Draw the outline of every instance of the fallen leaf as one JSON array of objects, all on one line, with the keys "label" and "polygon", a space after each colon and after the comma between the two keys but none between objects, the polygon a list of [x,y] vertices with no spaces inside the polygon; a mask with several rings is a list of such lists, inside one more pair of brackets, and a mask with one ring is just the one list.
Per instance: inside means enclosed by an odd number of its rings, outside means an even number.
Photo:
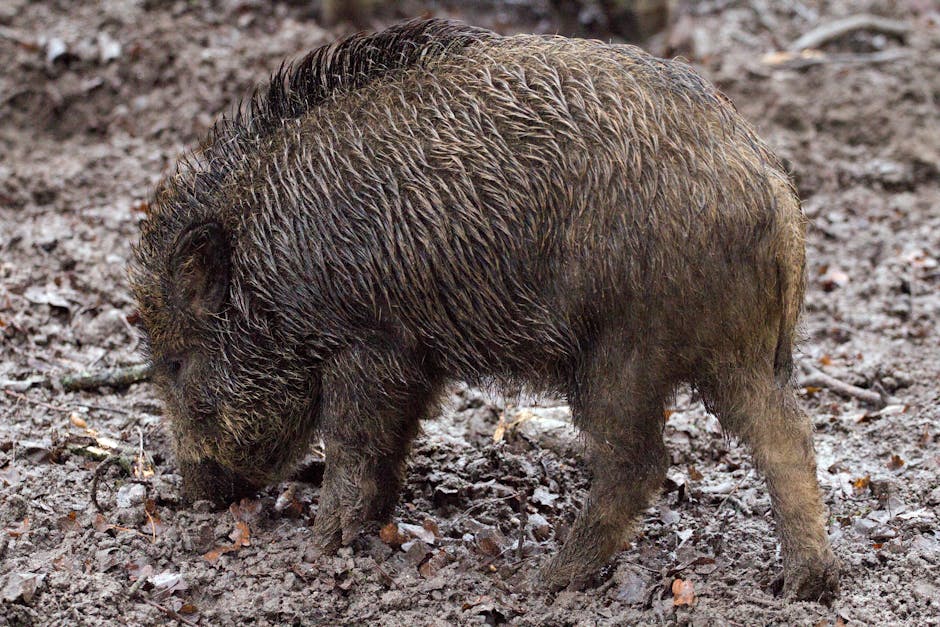
[{"label": "fallen leaf", "polygon": [[410,538],[416,538],[427,544],[434,544],[436,540],[434,533],[430,530],[422,526],[404,523],[398,525],[400,532],[407,535]]},{"label": "fallen leaf", "polygon": [[238,521],[236,524],[235,529],[231,532],[229,536],[233,541],[233,548],[236,549],[246,546],[250,546],[250,530],[246,521]]},{"label": "fallen leaf", "polygon": [[8,527],[6,530],[8,534],[12,537],[16,538],[26,534],[30,531],[30,521],[28,517],[26,517],[19,523],[13,527]]},{"label": "fallen leaf", "polygon": [[433,519],[429,518],[425,518],[423,522],[422,521],[422,526],[433,534],[435,538],[440,538],[441,535],[439,527]]},{"label": "fallen leaf", "polygon": [[250,530],[247,522],[238,519],[233,530],[229,535],[234,544],[218,546],[204,554],[203,558],[211,564],[214,564],[223,554],[236,551],[245,546],[250,546]]},{"label": "fallen leaf", "polygon": [[154,599],[159,600],[165,599],[178,591],[186,591],[188,587],[181,574],[166,571],[149,577],[149,582],[153,587],[151,595]]},{"label": "fallen leaf", "polygon": [[546,488],[539,486],[533,491],[532,500],[533,502],[538,503],[547,507],[554,507],[554,501],[558,499],[559,495],[550,493]]},{"label": "fallen leaf", "polygon": [[397,523],[392,522],[387,524],[381,528],[379,535],[380,539],[386,544],[393,547],[399,547],[403,544],[408,541],[408,537],[400,532]]},{"label": "fallen leaf", "polygon": [[74,511],[70,511],[67,515],[58,519],[57,523],[59,528],[65,531],[81,529],[81,525],[77,519],[77,513]]},{"label": "fallen leaf", "polygon": [[889,469],[893,470],[897,470],[904,466],[905,462],[899,455],[893,454],[891,458],[887,464],[886,464]]},{"label": "fallen leaf", "polygon": [[23,480],[23,476],[12,464],[10,467],[0,470],[0,481],[7,485],[11,486],[19,484]]},{"label": "fallen leaf", "polygon": [[830,366],[833,364],[833,360],[831,356],[827,354],[825,354],[819,358],[818,363],[822,366]]},{"label": "fallen leaf", "polygon": [[111,529],[113,525],[110,524],[106,519],[103,514],[97,513],[94,518],[92,526],[97,531],[102,533],[107,531]]},{"label": "fallen leaf", "polygon": [[677,579],[672,583],[672,592],[674,596],[673,603],[674,606],[691,606],[695,600],[693,583],[688,580]]},{"label": "fallen leaf", "polygon": [[72,412],[69,416],[70,422],[75,426],[82,429],[87,428],[87,423],[77,412]]},{"label": "fallen leaf", "polygon": [[246,498],[242,498],[240,502],[231,504],[229,509],[236,521],[240,521],[249,522],[260,514],[262,508],[262,504],[260,500]]},{"label": "fallen leaf", "polygon": [[7,576],[0,590],[0,601],[9,602],[15,602],[20,600],[28,604],[33,598],[44,580],[45,575],[41,574],[18,572],[11,572]]},{"label": "fallen leaf", "polygon": [[481,553],[492,557],[496,557],[500,555],[502,551],[500,544],[500,538],[492,530],[484,530],[477,534],[477,546]]},{"label": "fallen leaf", "polygon": [[858,490],[863,490],[867,488],[870,484],[871,480],[869,475],[853,480],[852,483],[853,487]]},{"label": "fallen leaf", "polygon": [[703,475],[693,465],[689,464],[688,467],[688,473],[690,480],[695,481],[699,481],[703,479]]}]

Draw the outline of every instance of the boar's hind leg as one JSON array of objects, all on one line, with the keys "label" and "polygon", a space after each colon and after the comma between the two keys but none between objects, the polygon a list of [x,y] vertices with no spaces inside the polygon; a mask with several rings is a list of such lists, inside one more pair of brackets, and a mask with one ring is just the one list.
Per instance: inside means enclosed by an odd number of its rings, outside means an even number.
[{"label": "boar's hind leg", "polygon": [[750,446],[756,464],[766,477],[779,534],[784,568],[784,592],[803,600],[829,601],[838,592],[838,565],[829,545],[825,527],[826,511],[817,481],[815,455],[812,438],[813,428],[810,419],[802,410],[792,389],[775,381],[772,373],[755,369],[725,368],[722,382],[709,391],[702,390],[723,426]]},{"label": "boar's hind leg", "polygon": [[645,359],[635,350],[632,356],[618,342],[598,343],[579,369],[570,399],[576,423],[586,437],[588,455],[593,474],[590,491],[564,546],[544,567],[540,574],[543,585],[554,591],[567,586],[580,587],[626,542],[634,518],[646,507],[652,494],[660,487],[664,479],[668,460],[662,437],[664,403],[669,386],[650,359]]},{"label": "boar's hind leg", "polygon": [[326,466],[313,532],[318,548],[327,553],[354,540],[363,522],[387,519],[395,505],[404,475],[407,455],[421,419],[425,417],[434,403],[438,386],[433,384],[403,356],[358,349],[343,355],[324,371],[320,428],[326,447]]}]

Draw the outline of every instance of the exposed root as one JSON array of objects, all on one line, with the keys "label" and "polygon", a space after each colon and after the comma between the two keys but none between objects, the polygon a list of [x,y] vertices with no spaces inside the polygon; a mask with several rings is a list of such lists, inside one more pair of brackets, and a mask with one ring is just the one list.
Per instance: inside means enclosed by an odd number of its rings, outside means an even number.
[{"label": "exposed root", "polygon": [[823,24],[811,30],[792,42],[787,49],[792,52],[797,52],[808,49],[814,49],[849,33],[861,30],[872,31],[898,37],[905,37],[911,30],[911,26],[905,22],[867,14],[859,14]]},{"label": "exposed root", "polygon": [[839,380],[804,362],[800,365],[806,374],[798,381],[799,387],[819,387],[828,389],[844,397],[855,398],[879,408],[885,407],[890,399],[887,395],[871,390],[852,385]]}]

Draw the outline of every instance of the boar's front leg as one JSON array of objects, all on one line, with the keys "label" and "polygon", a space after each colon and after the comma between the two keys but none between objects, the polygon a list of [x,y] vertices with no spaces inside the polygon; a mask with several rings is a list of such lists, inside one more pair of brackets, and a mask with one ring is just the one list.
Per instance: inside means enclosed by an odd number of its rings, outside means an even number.
[{"label": "boar's front leg", "polygon": [[612,336],[597,341],[576,374],[573,390],[569,396],[575,421],[587,438],[589,460],[593,473],[591,487],[581,511],[560,552],[547,562],[540,574],[541,584],[553,591],[567,586],[580,587],[625,543],[634,519],[646,507],[651,496],[664,480],[668,459],[662,436],[664,421],[664,402],[670,386],[652,357],[654,352],[636,348],[630,349],[625,341]]},{"label": "boar's front leg", "polygon": [[406,354],[360,346],[341,353],[328,364],[323,373],[320,431],[326,445],[326,466],[313,532],[318,549],[327,553],[352,542],[365,521],[387,519],[395,505],[404,475],[407,455],[421,419],[427,415],[437,395],[438,387],[416,366],[417,360]]}]

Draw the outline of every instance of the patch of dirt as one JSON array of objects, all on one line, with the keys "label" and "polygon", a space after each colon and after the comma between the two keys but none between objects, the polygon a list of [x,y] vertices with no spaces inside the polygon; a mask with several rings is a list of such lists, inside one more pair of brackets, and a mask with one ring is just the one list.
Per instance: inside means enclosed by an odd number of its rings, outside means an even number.
[{"label": "patch of dirt", "polygon": [[[660,499],[638,523],[639,534],[586,591],[546,596],[525,585],[540,559],[557,550],[577,510],[589,477],[581,459],[535,429],[492,440],[506,401],[458,387],[443,417],[428,424],[411,461],[409,479],[391,529],[372,529],[338,556],[316,560],[307,548],[318,496],[317,481],[283,483],[222,513],[178,502],[179,479],[151,386],[77,393],[19,383],[0,394],[0,624],[315,623],[442,624],[939,624],[940,533],[936,511],[940,502],[940,265],[940,17],[931,1],[796,0],[778,3],[715,0],[687,9],[670,30],[648,42],[655,52],[683,54],[726,93],[792,167],[812,225],[809,238],[809,288],[801,359],[847,382],[895,397],[880,411],[810,386],[803,402],[816,421],[819,476],[831,513],[829,533],[844,567],[842,595],[832,607],[777,599],[770,586],[781,567],[766,492],[745,451],[722,437],[716,423],[695,400],[681,394],[665,428],[674,463]],[[224,112],[280,63],[340,34],[322,28],[307,3],[231,0],[208,3],[8,1],[0,9],[0,356],[0,380],[23,382],[27,377],[139,362],[124,271],[144,201],[161,175]],[[901,19],[912,27],[905,38],[861,32],[825,44],[826,55],[896,51],[904,55],[887,62],[820,63],[799,69],[765,63],[764,55],[781,49],[822,20],[865,12]],[[436,11],[504,30],[553,32],[558,28],[544,3],[458,3]],[[97,448],[137,457],[136,477],[113,465],[100,481],[101,515],[89,501]],[[545,401],[531,415],[565,415]]]}]

